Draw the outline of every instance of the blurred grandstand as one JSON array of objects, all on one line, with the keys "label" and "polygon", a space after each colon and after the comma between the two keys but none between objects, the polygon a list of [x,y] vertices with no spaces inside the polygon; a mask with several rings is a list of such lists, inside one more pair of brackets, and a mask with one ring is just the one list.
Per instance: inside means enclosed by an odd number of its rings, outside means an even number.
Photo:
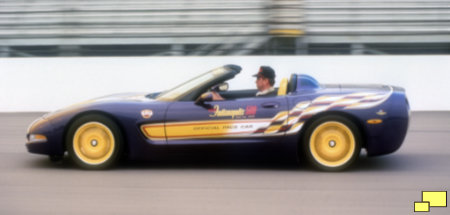
[{"label": "blurred grandstand", "polygon": [[194,56],[217,55],[292,55],[345,54],[450,54],[450,0],[244,0],[59,0],[0,0],[0,57],[67,56]]}]

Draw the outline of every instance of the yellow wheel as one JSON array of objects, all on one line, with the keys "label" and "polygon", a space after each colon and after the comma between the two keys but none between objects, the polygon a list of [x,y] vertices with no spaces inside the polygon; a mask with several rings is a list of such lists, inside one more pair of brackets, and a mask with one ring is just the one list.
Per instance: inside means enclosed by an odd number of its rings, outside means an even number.
[{"label": "yellow wheel", "polygon": [[115,142],[114,137],[111,131],[108,127],[101,123],[97,122],[88,122],[79,127],[76,131],[74,135],[73,142],[73,148],[77,157],[87,164],[94,165],[102,164],[106,161],[111,157],[115,147]]},{"label": "yellow wheel", "polygon": [[75,163],[84,168],[89,169],[103,169],[109,167],[117,161],[121,152],[122,144],[120,130],[114,122],[108,118],[100,115],[88,115],[80,118],[73,123],[70,128],[68,133],[66,146],[70,156]]},{"label": "yellow wheel", "polygon": [[312,163],[321,169],[329,171],[334,171],[341,170],[348,167],[357,157],[360,151],[360,135],[358,130],[354,123],[344,117],[338,116],[327,116],[316,121],[307,129],[306,149],[307,156]]}]

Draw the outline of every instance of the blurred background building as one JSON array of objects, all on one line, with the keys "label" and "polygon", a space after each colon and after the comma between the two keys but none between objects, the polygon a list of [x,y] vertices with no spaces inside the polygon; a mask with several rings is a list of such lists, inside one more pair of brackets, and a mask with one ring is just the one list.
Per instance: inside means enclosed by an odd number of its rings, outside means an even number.
[{"label": "blurred background building", "polygon": [[304,55],[401,54],[450,54],[450,0],[244,0],[72,0],[0,0],[0,57],[69,56],[183,56],[236,55]]}]

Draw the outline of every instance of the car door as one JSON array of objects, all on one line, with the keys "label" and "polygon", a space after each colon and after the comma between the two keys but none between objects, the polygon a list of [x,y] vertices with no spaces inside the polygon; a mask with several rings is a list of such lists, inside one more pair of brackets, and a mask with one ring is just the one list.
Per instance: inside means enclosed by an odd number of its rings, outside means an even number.
[{"label": "car door", "polygon": [[191,101],[178,101],[171,104],[168,108],[166,117],[165,130],[168,144],[183,144],[226,143],[255,143],[276,142],[281,140],[285,133],[282,129],[282,123],[287,116],[287,100],[285,96],[262,98],[257,97],[219,101],[206,102],[202,105],[198,105]]}]

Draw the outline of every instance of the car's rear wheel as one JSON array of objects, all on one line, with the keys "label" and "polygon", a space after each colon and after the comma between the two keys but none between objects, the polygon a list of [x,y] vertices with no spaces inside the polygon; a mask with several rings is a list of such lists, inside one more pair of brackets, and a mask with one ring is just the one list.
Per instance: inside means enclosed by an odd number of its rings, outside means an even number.
[{"label": "car's rear wheel", "polygon": [[310,163],[322,170],[329,171],[339,171],[347,168],[356,160],[360,153],[361,147],[361,135],[357,126],[350,120],[344,117],[337,115],[328,115],[330,116],[325,116],[313,122],[307,129],[303,141],[304,154]]},{"label": "car's rear wheel", "polygon": [[114,165],[119,159],[121,157],[123,145],[122,135],[120,129],[114,121],[109,118],[102,115],[86,115],[79,118],[72,123],[68,131],[66,139],[66,147],[69,155],[74,162],[79,166],[86,169],[105,169]]}]

